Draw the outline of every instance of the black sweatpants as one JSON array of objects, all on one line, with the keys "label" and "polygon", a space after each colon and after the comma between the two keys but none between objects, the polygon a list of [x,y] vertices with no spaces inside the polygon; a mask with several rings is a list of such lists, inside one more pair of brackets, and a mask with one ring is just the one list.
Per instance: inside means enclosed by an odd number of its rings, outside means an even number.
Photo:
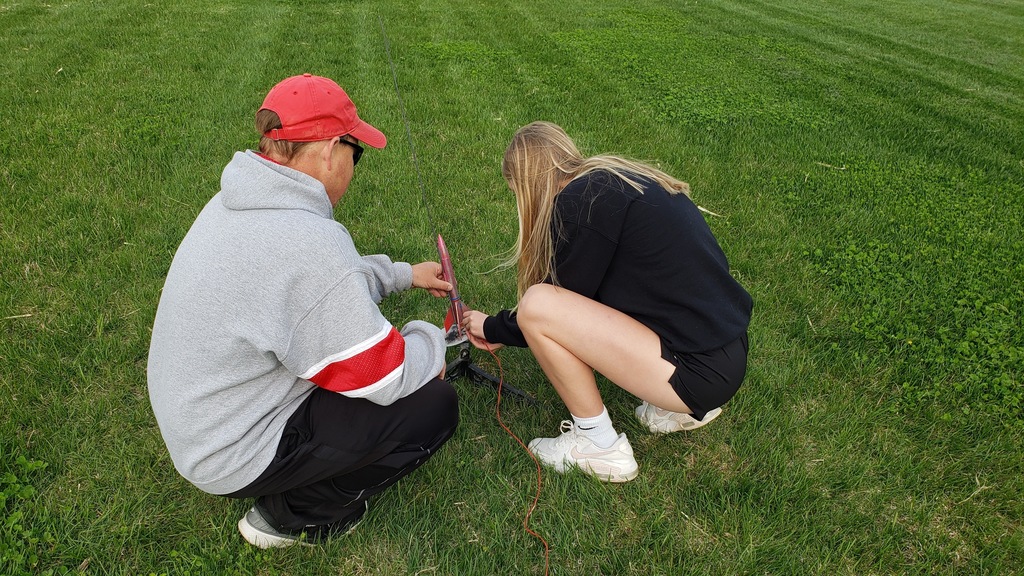
[{"label": "black sweatpants", "polygon": [[362,510],[366,501],[420,466],[453,435],[458,423],[458,400],[454,388],[444,380],[434,379],[412,394],[386,407],[317,388],[289,419],[274,459],[261,476],[245,488],[227,496],[234,498],[257,497],[257,503],[267,520],[279,530],[294,532],[312,526],[324,526],[341,522]]}]

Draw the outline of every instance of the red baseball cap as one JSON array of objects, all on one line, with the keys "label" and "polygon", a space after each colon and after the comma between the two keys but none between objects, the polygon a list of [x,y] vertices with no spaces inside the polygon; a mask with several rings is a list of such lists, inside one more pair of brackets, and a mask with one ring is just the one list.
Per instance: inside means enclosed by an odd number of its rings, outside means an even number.
[{"label": "red baseball cap", "polygon": [[267,95],[260,109],[267,109],[276,113],[281,120],[282,128],[269,130],[264,135],[274,140],[284,140],[296,142],[307,142],[324,140],[343,135],[349,135],[375,148],[383,148],[386,144],[386,137],[381,131],[359,118],[354,104],[341,87],[331,79],[307,74],[286,78],[273,87]]}]

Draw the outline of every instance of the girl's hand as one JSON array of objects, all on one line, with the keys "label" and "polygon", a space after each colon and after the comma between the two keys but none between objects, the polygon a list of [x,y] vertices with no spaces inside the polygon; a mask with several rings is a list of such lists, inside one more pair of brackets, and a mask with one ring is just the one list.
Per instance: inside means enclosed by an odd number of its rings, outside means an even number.
[{"label": "girl's hand", "polygon": [[496,351],[502,348],[504,345],[500,344],[491,343],[485,340],[477,338],[471,334],[469,334],[469,340],[476,348],[487,351],[492,352]]},{"label": "girl's hand", "polygon": [[501,348],[502,344],[494,344],[487,341],[484,334],[484,322],[489,316],[484,313],[474,310],[466,310],[463,316],[463,324],[469,337],[470,342],[477,348],[489,351],[494,351]]}]

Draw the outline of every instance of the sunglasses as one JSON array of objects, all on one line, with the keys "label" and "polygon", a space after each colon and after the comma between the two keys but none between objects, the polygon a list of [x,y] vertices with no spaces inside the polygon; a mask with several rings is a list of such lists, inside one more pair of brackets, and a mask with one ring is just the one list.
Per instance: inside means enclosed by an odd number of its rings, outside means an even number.
[{"label": "sunglasses", "polygon": [[358,163],[364,151],[364,148],[355,142],[349,141],[339,137],[339,142],[351,146],[353,149],[353,167]]}]

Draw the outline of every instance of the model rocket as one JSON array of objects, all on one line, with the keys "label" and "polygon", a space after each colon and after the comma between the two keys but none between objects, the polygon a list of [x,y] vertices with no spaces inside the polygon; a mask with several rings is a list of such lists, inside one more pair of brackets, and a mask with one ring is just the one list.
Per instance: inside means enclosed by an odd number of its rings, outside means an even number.
[{"label": "model rocket", "polygon": [[449,293],[450,305],[444,321],[444,328],[446,332],[445,339],[447,345],[452,346],[460,344],[468,340],[468,335],[463,325],[463,315],[466,310],[460,296],[450,256],[442,236],[438,233],[437,246],[442,268],[442,278],[451,284],[452,288]]}]

